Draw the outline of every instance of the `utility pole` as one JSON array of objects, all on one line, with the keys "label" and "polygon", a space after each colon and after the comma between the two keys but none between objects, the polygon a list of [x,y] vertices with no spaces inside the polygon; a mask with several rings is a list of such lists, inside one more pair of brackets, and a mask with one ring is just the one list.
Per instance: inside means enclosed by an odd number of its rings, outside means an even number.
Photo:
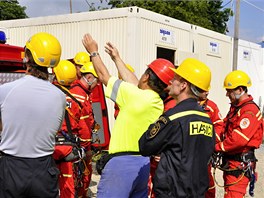
[{"label": "utility pole", "polygon": [[70,0],[70,14],[72,14],[72,0]]},{"label": "utility pole", "polygon": [[233,71],[236,70],[237,70],[237,66],[238,52],[238,48],[239,32],[240,15],[240,0],[236,0],[235,18],[235,22],[234,35],[233,54]]}]

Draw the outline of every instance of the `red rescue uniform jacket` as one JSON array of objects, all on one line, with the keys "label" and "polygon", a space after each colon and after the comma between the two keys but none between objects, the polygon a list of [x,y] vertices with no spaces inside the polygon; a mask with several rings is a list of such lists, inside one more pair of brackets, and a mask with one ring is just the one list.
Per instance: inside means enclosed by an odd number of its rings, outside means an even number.
[{"label": "red rescue uniform jacket", "polygon": [[214,129],[215,129],[216,137],[216,143],[220,142],[221,141],[220,136],[223,130],[224,125],[224,121],[223,120],[220,112],[218,107],[212,100],[208,99],[205,100],[200,102],[200,104],[207,113],[208,114],[210,118],[213,123]]},{"label": "red rescue uniform jacket", "polygon": [[[220,135],[223,129],[224,123],[218,107],[214,102],[208,99],[205,100],[200,102],[200,104],[209,116],[213,124],[215,130],[216,138],[216,143],[219,142],[220,142]],[[205,194],[205,198],[213,198],[217,197],[214,195],[216,194],[215,185],[214,179],[211,170],[212,165],[210,162],[208,165],[209,184],[209,188]]]},{"label": "red rescue uniform jacket", "polygon": [[176,100],[170,96],[168,96],[164,101],[164,112],[165,112],[170,109],[174,107],[176,104]]},{"label": "red rescue uniform jacket", "polygon": [[[92,130],[94,126],[95,122],[93,114],[92,106],[91,101],[89,97],[89,90],[81,84],[80,80],[75,80],[71,85],[70,92],[81,104],[81,109],[80,106],[69,97],[66,97],[68,105],[69,110],[72,133],[78,135],[81,141],[81,146],[85,148],[86,150],[90,150],[92,138]],[[67,127],[65,121],[62,126],[62,130],[63,130],[67,131]]]},{"label": "red rescue uniform jacket", "polygon": [[263,124],[262,115],[257,105],[253,102],[253,98],[249,94],[249,98],[242,101],[237,105],[231,105],[230,110],[227,116],[224,120],[225,125],[224,140],[216,144],[215,149],[218,152],[225,152],[229,155],[241,153],[246,152],[252,149],[259,148],[262,141],[263,135]]}]

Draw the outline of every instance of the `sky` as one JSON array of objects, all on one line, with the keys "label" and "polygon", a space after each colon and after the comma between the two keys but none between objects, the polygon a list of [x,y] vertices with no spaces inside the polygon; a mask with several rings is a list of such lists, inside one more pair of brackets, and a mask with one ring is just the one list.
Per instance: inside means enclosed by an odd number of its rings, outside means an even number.
[{"label": "sky", "polygon": [[[103,7],[107,6],[107,0],[22,0],[18,0],[19,4],[26,7],[26,14],[30,17],[37,17],[53,15],[68,14],[70,13],[70,1],[72,5],[72,13],[85,12],[89,10],[89,4],[96,3],[93,5],[100,5]],[[264,0],[240,0],[240,6],[239,29],[239,38],[248,41],[258,43],[264,41]],[[235,13],[236,7],[236,0],[223,0],[223,5],[226,8],[231,8]],[[234,36],[234,30],[235,16],[229,18],[228,24],[229,36]],[[99,3],[102,1],[103,4]]]}]

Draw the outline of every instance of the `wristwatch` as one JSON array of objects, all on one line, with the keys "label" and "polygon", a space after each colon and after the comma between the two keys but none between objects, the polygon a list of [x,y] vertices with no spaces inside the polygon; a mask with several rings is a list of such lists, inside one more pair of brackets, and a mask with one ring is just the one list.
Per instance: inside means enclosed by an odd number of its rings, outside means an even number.
[{"label": "wristwatch", "polygon": [[90,57],[92,57],[90,58],[98,56],[100,54],[97,52],[94,52],[90,53]]}]

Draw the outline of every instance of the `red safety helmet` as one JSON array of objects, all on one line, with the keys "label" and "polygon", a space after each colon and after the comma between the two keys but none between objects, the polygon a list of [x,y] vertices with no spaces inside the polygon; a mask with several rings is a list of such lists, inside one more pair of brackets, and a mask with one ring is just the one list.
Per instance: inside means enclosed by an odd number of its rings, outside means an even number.
[{"label": "red safety helmet", "polygon": [[158,58],[149,64],[148,66],[159,78],[161,80],[166,84],[169,85],[171,80],[174,78],[175,73],[170,68],[176,69],[175,68],[175,67],[171,62],[167,60],[162,58]]}]

